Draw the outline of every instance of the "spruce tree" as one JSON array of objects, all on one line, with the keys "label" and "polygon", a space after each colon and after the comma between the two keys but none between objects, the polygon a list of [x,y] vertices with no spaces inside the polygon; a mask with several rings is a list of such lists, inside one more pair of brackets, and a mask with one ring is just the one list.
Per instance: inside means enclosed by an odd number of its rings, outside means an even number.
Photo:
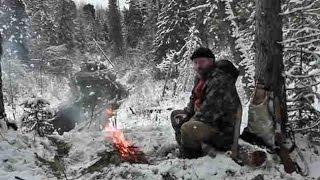
[{"label": "spruce tree", "polygon": [[319,126],[320,111],[316,107],[316,102],[319,102],[320,98],[319,94],[316,91],[320,81],[320,74],[319,70],[320,64],[320,42],[319,12],[320,2],[309,0],[304,0],[303,2],[287,0],[283,9],[283,15],[285,24],[284,29],[284,39],[283,43],[286,51],[284,52],[288,87],[287,89],[289,117],[290,123],[294,131],[305,133],[310,133],[310,140],[319,142],[318,138],[320,136],[318,132]]},{"label": "spruce tree", "polygon": [[176,50],[176,51],[180,50],[185,43],[186,43],[185,38],[187,37],[190,26],[191,26],[188,17],[188,4],[186,0],[177,1],[171,0],[166,1],[162,3],[164,3],[160,10],[158,17],[158,21],[156,29],[156,35],[154,41],[155,54],[156,62],[161,62],[165,58],[167,53],[171,50]]},{"label": "spruce tree", "polygon": [[75,25],[74,21],[76,17],[76,6],[74,2],[75,1],[67,0],[60,0],[58,7],[57,5],[58,11],[58,15],[56,20],[57,26],[58,43],[59,45],[64,44],[66,44],[68,49],[70,49],[74,47],[74,37]]},{"label": "spruce tree", "polygon": [[132,0],[129,3],[129,9],[125,11],[124,16],[124,22],[126,26],[128,33],[126,39],[128,46],[132,48],[136,48],[138,45],[143,39],[145,32],[144,18],[146,14],[146,9],[145,4],[139,5],[141,4],[136,1]]},{"label": "spruce tree", "polygon": [[117,56],[122,55],[123,51],[123,40],[122,29],[121,16],[119,8],[117,2],[117,0],[109,0],[109,14],[109,33],[110,39],[113,44],[113,51],[115,56]]}]

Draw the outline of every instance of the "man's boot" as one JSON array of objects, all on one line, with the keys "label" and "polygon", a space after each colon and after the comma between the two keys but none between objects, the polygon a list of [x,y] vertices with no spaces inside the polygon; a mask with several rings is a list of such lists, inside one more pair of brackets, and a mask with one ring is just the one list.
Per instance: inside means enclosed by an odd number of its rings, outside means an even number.
[{"label": "man's boot", "polygon": [[202,143],[201,145],[203,154],[206,155],[211,156],[209,157],[215,158],[216,156],[216,149],[213,147],[205,143]]},{"label": "man's boot", "polygon": [[187,148],[180,146],[179,151],[180,151],[179,156],[179,158],[194,159],[198,158],[202,156],[203,156],[203,154],[201,150],[202,149],[193,149]]}]

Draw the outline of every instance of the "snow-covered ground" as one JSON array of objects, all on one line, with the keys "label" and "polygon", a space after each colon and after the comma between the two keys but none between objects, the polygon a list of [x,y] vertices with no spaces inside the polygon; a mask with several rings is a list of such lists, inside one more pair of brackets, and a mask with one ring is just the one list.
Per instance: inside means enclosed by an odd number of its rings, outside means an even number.
[{"label": "snow-covered ground", "polygon": [[46,175],[42,169],[36,165],[36,161],[34,155],[34,151],[37,151],[36,148],[31,148],[30,143],[31,145],[30,139],[26,136],[20,134],[16,132],[9,131],[7,134],[4,134],[5,138],[1,137],[0,142],[0,180],[8,180],[15,179],[15,177],[22,177],[25,179],[31,179],[36,180],[47,179]]},{"label": "snow-covered ground", "polygon": [[[76,129],[62,136],[54,135],[51,137],[62,141],[70,146],[69,152],[65,156],[60,159],[64,167],[63,174],[60,179],[81,179],[85,180],[92,179],[151,179],[155,180],[188,179],[252,179],[259,175],[264,177],[264,179],[305,179],[308,177],[303,177],[295,173],[290,175],[285,173],[282,166],[278,162],[272,155],[268,155],[268,163],[263,167],[254,169],[246,166],[241,166],[236,163],[224,153],[219,152],[215,158],[207,156],[196,159],[179,159],[176,155],[176,144],[174,138],[174,133],[170,123],[170,114],[173,109],[179,109],[185,106],[189,98],[189,92],[182,93],[174,97],[170,97],[171,91],[165,98],[161,98],[163,83],[156,83],[147,80],[134,87],[129,97],[125,100],[116,113],[115,119],[117,119],[118,125],[125,134],[126,138],[146,154],[146,158],[149,160],[149,164],[136,164],[122,163],[115,165],[112,164],[99,170],[88,173],[80,173],[100,160],[100,154],[106,151],[111,151],[113,147],[105,138],[106,132],[100,129],[105,123],[103,120],[103,114],[89,127],[84,127],[84,124],[79,124]],[[9,131],[0,138],[0,180],[10,180],[21,178],[26,180],[43,179],[58,179],[50,169],[48,165],[40,167],[39,161],[36,157],[35,153],[42,158],[53,161],[56,153],[56,148],[51,141],[46,138],[34,138],[32,134],[25,135],[18,132]],[[310,174],[309,179],[319,177],[320,158],[316,154],[319,148],[307,143],[306,137],[298,136],[298,144],[310,165]],[[244,106],[244,121],[243,128],[246,124],[246,106]],[[242,94],[241,86],[239,86],[239,94]]]}]

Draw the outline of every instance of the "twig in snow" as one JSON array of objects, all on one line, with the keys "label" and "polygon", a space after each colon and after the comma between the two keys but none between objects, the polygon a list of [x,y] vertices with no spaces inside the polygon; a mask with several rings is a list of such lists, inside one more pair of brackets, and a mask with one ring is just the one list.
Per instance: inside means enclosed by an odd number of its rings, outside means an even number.
[{"label": "twig in snow", "polygon": [[15,176],[15,179],[20,180],[26,180],[17,176]]},{"label": "twig in snow", "polygon": [[133,115],[137,115],[136,114],[130,106],[129,108],[130,110]]}]

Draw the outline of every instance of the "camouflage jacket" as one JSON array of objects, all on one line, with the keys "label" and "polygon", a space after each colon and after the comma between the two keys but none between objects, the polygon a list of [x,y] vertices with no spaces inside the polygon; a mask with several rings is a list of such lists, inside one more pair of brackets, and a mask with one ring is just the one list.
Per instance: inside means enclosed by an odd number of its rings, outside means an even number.
[{"label": "camouflage jacket", "polygon": [[[232,136],[234,132],[235,118],[238,108],[242,106],[235,86],[236,79],[230,75],[219,69],[215,68],[207,79],[204,88],[203,100],[202,100],[199,111],[196,111],[194,105],[195,98],[195,94],[193,92],[190,98],[190,101],[185,109],[184,109],[190,118],[194,120],[201,121],[210,125],[217,128],[222,132]],[[196,77],[195,84],[200,80]]]}]

